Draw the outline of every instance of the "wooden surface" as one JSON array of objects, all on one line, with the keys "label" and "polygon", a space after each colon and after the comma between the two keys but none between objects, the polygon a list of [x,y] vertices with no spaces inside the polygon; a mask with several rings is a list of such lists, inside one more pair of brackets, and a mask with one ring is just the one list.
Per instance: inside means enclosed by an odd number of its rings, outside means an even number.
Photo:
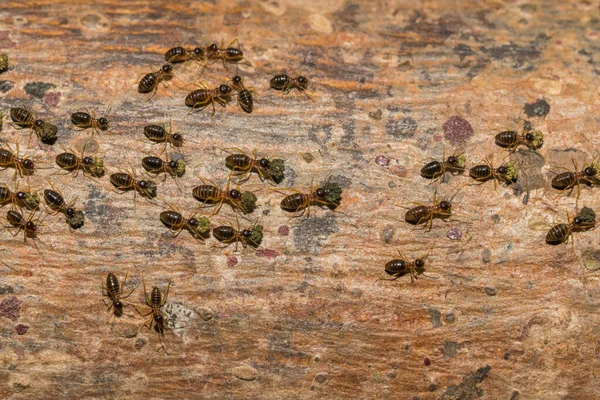
[{"label": "wooden surface", "polygon": [[[598,324],[600,251],[597,230],[577,235],[575,245],[545,246],[543,230],[575,209],[575,197],[560,197],[548,186],[554,170],[570,166],[572,157],[582,164],[598,153],[598,61],[600,18],[597,2],[408,2],[278,1],[250,2],[112,2],[4,1],[0,10],[0,51],[8,53],[14,69],[0,75],[1,111],[25,104],[59,126],[59,140],[55,146],[25,146],[28,138],[5,124],[1,139],[12,144],[18,139],[43,167],[27,183],[42,190],[49,180],[86,210],[85,228],[71,233],[60,216],[47,216],[36,243],[1,233],[2,258],[18,271],[3,268],[0,280],[0,398],[171,399],[350,399],[598,399]],[[287,170],[283,185],[304,189],[331,176],[345,188],[339,214],[315,207],[307,221],[292,221],[278,206],[281,196],[253,177],[251,183],[259,198],[258,220],[265,226],[265,240],[258,251],[213,248],[214,239],[200,246],[186,231],[174,239],[157,218],[163,208],[139,198],[134,210],[132,196],[113,193],[107,175],[131,163],[139,171],[144,152],[160,151],[142,140],[144,124],[169,122],[193,141],[184,148],[190,164],[180,192],[171,178],[159,186],[158,202],[168,201],[190,213],[197,204],[190,193],[201,175],[224,183],[227,172],[220,147],[236,147],[286,159]],[[172,45],[203,45],[237,38],[252,65],[238,71],[257,92],[255,112],[248,116],[233,104],[214,113],[206,110],[186,117],[185,92],[170,84],[150,100],[136,91],[136,77],[163,64],[163,53]],[[508,154],[493,144],[493,135],[501,129],[518,129],[526,118],[547,136],[539,155],[521,150],[511,157],[522,165],[522,193],[489,184],[468,187],[469,177],[454,177],[438,189],[441,197],[455,194],[456,222],[435,221],[431,231],[413,230],[403,220],[404,210],[394,204],[430,203],[434,189],[418,175],[424,159],[464,150],[470,164],[491,154],[498,163]],[[141,328],[141,318],[113,318],[101,302],[100,283],[107,273],[129,274],[129,283],[164,286],[173,278],[167,311],[179,328],[165,333],[166,356],[155,333]],[[108,174],[97,184],[81,176],[50,175],[59,146],[81,149],[88,142],[87,151],[104,156]],[[417,280],[378,281],[397,248],[413,259],[430,249],[426,277]],[[71,130],[70,113],[86,108],[103,114],[110,106],[111,130],[90,140],[90,133]],[[284,97],[268,88],[269,77],[282,72],[309,76],[312,100],[296,93]],[[228,80],[232,73],[213,63],[202,77],[211,87]],[[551,107],[546,117],[526,116],[523,106],[544,99]],[[583,187],[579,204],[598,209],[598,188]],[[194,64],[176,67],[179,86],[196,78]],[[226,207],[214,223],[233,220]],[[140,286],[130,299],[138,305],[144,300]],[[12,170],[0,172],[0,181],[12,183]],[[387,167],[375,162],[377,155],[389,158]]]}]

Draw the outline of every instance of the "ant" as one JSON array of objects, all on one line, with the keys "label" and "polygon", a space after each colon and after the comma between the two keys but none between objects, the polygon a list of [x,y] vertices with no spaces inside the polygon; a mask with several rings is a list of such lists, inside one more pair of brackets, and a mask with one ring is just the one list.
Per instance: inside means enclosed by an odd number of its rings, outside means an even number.
[{"label": "ant", "polygon": [[284,178],[285,165],[283,159],[270,159],[263,157],[258,160],[256,149],[253,152],[253,158],[249,156],[239,148],[231,149],[239,152],[234,154],[225,149],[220,149],[231,154],[225,158],[226,167],[232,170],[231,174],[239,178],[238,183],[245,182],[250,179],[251,172],[256,171],[262,181],[269,179],[276,183],[280,183]]},{"label": "ant", "polygon": [[571,159],[576,170],[556,174],[556,176],[552,179],[551,184],[554,189],[565,191],[564,190],[570,189],[569,196],[575,186],[577,186],[577,198],[579,198],[580,192],[580,180],[592,185],[597,182],[598,175],[600,168],[600,164],[595,161],[599,158],[596,156],[588,166],[584,167],[580,172],[574,159]]},{"label": "ant", "polygon": [[589,230],[595,228],[596,224],[595,219],[595,213],[590,208],[584,207],[581,213],[577,215],[571,220],[567,212],[567,217],[568,223],[562,223],[552,226],[548,232],[547,232],[545,240],[548,245],[558,245],[562,243],[567,243],[573,232],[580,232]]},{"label": "ant", "polygon": [[18,183],[15,192],[11,192],[7,185],[2,184],[0,187],[0,204],[2,205],[11,201],[13,209],[18,206],[23,206],[31,211],[38,209],[39,207],[40,200],[37,192],[25,191],[18,191]]},{"label": "ant", "polygon": [[230,204],[232,208],[241,210],[245,214],[252,213],[256,207],[256,196],[250,191],[241,192],[238,188],[229,190],[230,181],[228,179],[225,190],[221,190],[216,184],[215,182],[209,180],[211,185],[205,183],[205,179],[199,178],[203,184],[193,188],[192,193],[195,199],[205,204],[218,204],[211,215],[215,215],[220,209],[223,203],[226,202]]},{"label": "ant", "polygon": [[[315,204],[320,206],[329,208],[333,210],[339,206],[341,202],[342,189],[337,183],[329,182],[321,186],[314,189],[312,179],[311,181],[309,193],[304,193],[293,189],[296,193],[287,196],[281,201],[280,206],[284,211],[293,212],[296,214],[292,218],[303,216],[306,211],[306,218],[309,218],[311,204]],[[272,189],[278,191],[280,190],[274,189]]]},{"label": "ant", "polygon": [[451,200],[441,200],[436,197],[436,193],[434,191],[433,204],[428,206],[417,203],[413,204],[419,204],[415,207],[407,209],[409,210],[405,213],[405,221],[410,224],[417,225],[425,223],[425,231],[427,232],[431,230],[434,218],[441,218],[443,221],[452,216],[452,205]]},{"label": "ant", "polygon": [[144,127],[144,133],[147,138],[153,142],[158,143],[162,143],[169,144],[173,147],[177,147],[178,148],[183,146],[183,136],[179,133],[172,133],[172,126],[170,121],[169,126],[169,131],[167,132],[164,126],[156,125],[148,125]]},{"label": "ant", "polygon": [[[103,281],[102,284],[102,296],[109,298],[111,304],[107,304],[105,300],[102,299],[105,305],[109,305],[107,311],[113,310],[114,316],[119,317],[123,316],[123,308],[127,306],[132,306],[139,314],[139,311],[135,305],[131,304],[123,304],[122,300],[129,297],[137,287],[136,285],[126,296],[122,296],[125,288],[128,274],[126,272],[122,286],[117,277],[112,273],[108,273],[106,280],[106,287]],[[129,315],[130,317],[134,316]]]},{"label": "ant", "polygon": [[204,242],[206,236],[210,229],[210,221],[205,217],[196,218],[196,212],[188,218],[183,217],[180,211],[171,206],[172,210],[161,212],[160,217],[161,222],[168,228],[171,230],[176,231],[175,238],[180,234],[182,230],[186,229],[191,233],[193,237],[201,242]]},{"label": "ant", "polygon": [[150,316],[145,323],[144,326],[150,330],[154,324],[154,329],[159,336],[163,349],[167,352],[166,348],[160,336],[164,337],[164,331],[168,329],[167,322],[168,324],[168,315],[161,311],[162,307],[166,304],[172,279],[170,277],[164,296],[159,288],[155,286],[152,289],[150,296],[148,296],[143,275],[142,274],[142,279],[146,304],[146,305],[152,309],[141,317]]},{"label": "ant", "polygon": [[80,157],[74,154],[73,150],[64,152],[57,155],[55,159],[56,164],[61,168],[76,175],[73,176],[77,177],[79,170],[83,170],[84,175],[89,175],[95,177],[102,177],[105,173],[103,158],[84,156],[86,146],[84,146]]},{"label": "ant", "polygon": [[44,189],[44,198],[48,207],[57,213],[61,213],[65,215],[66,221],[69,225],[71,229],[80,229],[84,224],[84,211],[78,210],[74,207],[75,201],[71,203],[67,204],[64,199],[63,195],[57,189],[53,187],[53,189]]},{"label": "ant", "polygon": [[215,42],[207,47],[205,52],[207,60],[216,61],[221,60],[223,65],[226,70],[228,70],[227,63],[239,63],[243,61],[248,65],[251,65],[247,59],[245,59],[243,52],[238,48],[232,46],[236,43],[239,45],[238,39],[233,40],[227,48],[223,48],[223,39],[221,42],[221,49]]},{"label": "ant", "polygon": [[224,84],[220,84],[217,88],[211,89],[203,85],[195,85],[201,89],[198,89],[193,91],[188,94],[185,99],[185,104],[193,109],[188,114],[188,115],[195,109],[204,109],[211,103],[213,110],[212,114],[215,115],[215,102],[225,108],[230,99],[230,97],[232,90],[231,86]]},{"label": "ant", "polygon": [[22,179],[25,176],[29,176],[33,174],[35,170],[35,165],[32,159],[24,157],[24,158],[19,157],[19,144],[17,141],[16,146],[16,150],[15,154],[7,143],[6,150],[0,143],[0,168],[5,169],[9,167],[14,167],[15,169],[14,179],[17,179],[17,172]]},{"label": "ant", "polygon": [[538,130],[534,130],[529,122],[525,121],[522,134],[517,133],[516,131],[510,130],[504,131],[497,134],[496,133],[495,140],[496,145],[504,148],[508,148],[511,153],[516,151],[517,147],[522,144],[535,151],[543,146],[544,141],[544,137],[542,132]]},{"label": "ant", "polygon": [[237,253],[238,247],[238,243],[242,244],[243,248],[249,246],[256,248],[260,245],[263,235],[263,226],[255,223],[249,228],[242,230],[240,228],[239,221],[236,217],[237,226],[237,230],[231,225],[226,225],[218,226],[213,229],[213,235],[218,241],[226,243],[226,248],[233,243],[235,243],[235,250]]},{"label": "ant", "polygon": [[114,173],[110,175],[110,180],[114,187],[123,192],[134,190],[134,206],[135,204],[136,198],[138,191],[140,195],[149,199],[156,197],[156,182],[149,180],[138,180],[135,171],[132,169],[131,173],[125,172]]},{"label": "ant", "polygon": [[238,95],[237,100],[238,104],[243,111],[247,113],[252,113],[253,109],[253,100],[252,93],[254,92],[253,88],[246,88],[241,77],[237,75],[231,79],[233,91],[234,90],[238,91]]},{"label": "ant", "polygon": [[169,79],[173,76],[172,71],[172,65],[165,64],[157,71],[146,74],[139,82],[138,87],[138,93],[153,93],[147,100],[148,102],[155,94],[158,88],[158,84],[164,81]]},{"label": "ant", "polygon": [[28,237],[33,239],[37,237],[37,232],[38,228],[41,224],[38,217],[38,223],[33,221],[33,217],[36,212],[31,212],[27,220],[20,212],[13,210],[8,210],[6,217],[7,221],[13,226],[3,226],[8,229],[13,228],[17,228],[17,231],[11,235],[15,236],[22,230],[24,234],[24,241],[26,242]]},{"label": "ant", "polygon": [[181,63],[186,61],[190,61],[203,62],[205,56],[203,48],[197,47],[193,49],[189,49],[179,46],[169,49],[165,54],[165,61],[172,63]]},{"label": "ant", "polygon": [[395,280],[407,274],[410,274],[411,282],[419,278],[417,277],[425,272],[425,259],[429,256],[429,251],[413,261],[408,261],[404,254],[398,250],[400,258],[389,261],[385,266],[385,272],[389,275],[393,276],[393,278],[381,278],[381,280]]},{"label": "ant", "polygon": [[37,118],[37,114],[35,117],[31,110],[26,108],[16,107],[10,109],[10,116],[13,121],[19,128],[23,129],[27,128],[31,129],[31,133],[35,133],[39,140],[43,143],[50,144],[55,144],[58,128],[54,125]]},{"label": "ant", "polygon": [[80,111],[76,112],[71,115],[71,122],[78,128],[84,130],[90,128],[92,129],[92,138],[95,133],[98,134],[102,131],[108,130],[109,126],[109,120],[105,117],[96,118],[95,111],[92,111],[91,114],[87,111]]},{"label": "ant", "polygon": [[295,88],[299,91],[304,93],[308,95],[306,91],[308,87],[309,81],[305,76],[301,75],[295,78],[290,77],[285,74],[275,75],[270,81],[271,88],[278,90],[283,91],[284,94],[288,94],[291,90]]},{"label": "ant", "polygon": [[462,154],[449,156],[446,160],[445,156],[442,157],[442,161],[433,160],[422,167],[420,173],[423,178],[432,180],[432,183],[438,180],[443,180],[446,172],[450,172],[452,174],[462,174],[465,170],[466,157]]},{"label": "ant", "polygon": [[499,181],[508,184],[514,183],[518,177],[518,171],[514,163],[509,162],[497,168],[494,167],[490,159],[486,159],[484,164],[476,165],[469,170],[469,174],[473,179],[481,184],[491,179],[494,179],[494,185],[496,188],[496,181]]}]

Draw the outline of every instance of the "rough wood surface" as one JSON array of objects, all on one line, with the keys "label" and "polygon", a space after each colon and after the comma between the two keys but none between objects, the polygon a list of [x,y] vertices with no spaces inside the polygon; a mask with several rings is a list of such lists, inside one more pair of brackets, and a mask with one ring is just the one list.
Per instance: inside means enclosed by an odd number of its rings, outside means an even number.
[{"label": "rough wood surface", "polygon": [[[48,168],[27,179],[33,188],[44,189],[48,178],[71,199],[76,197],[88,215],[84,229],[71,233],[60,216],[47,217],[36,244],[1,233],[2,259],[18,270],[2,270],[0,289],[0,398],[311,399],[321,398],[408,399],[598,399],[598,323],[600,255],[597,230],[577,235],[575,245],[546,246],[540,225],[564,219],[575,207],[575,197],[559,197],[547,184],[559,166],[569,167],[572,157],[582,164],[598,153],[598,60],[600,21],[597,3],[526,1],[496,2],[275,1],[151,2],[41,1],[4,1],[0,10],[0,51],[8,53],[14,68],[0,76],[1,111],[25,104],[60,126],[57,145],[21,147]],[[219,147],[238,147],[285,158],[288,169],[284,185],[304,189],[330,175],[345,187],[339,214],[316,208],[307,221],[292,221],[278,206],[281,197],[253,177],[251,183],[258,189],[260,222],[265,226],[265,241],[258,251],[213,248],[214,239],[201,246],[185,232],[174,239],[157,218],[162,208],[139,199],[134,210],[131,194],[112,193],[107,177],[119,166],[138,165],[144,153],[159,150],[143,141],[143,125],[170,121],[193,142],[183,148],[190,162],[181,193],[171,179],[160,185],[158,198],[190,211],[197,205],[189,193],[201,175],[223,183],[227,173]],[[185,92],[170,84],[148,102],[134,87],[137,76],[163,64],[163,53],[174,44],[203,45],[238,38],[252,66],[238,70],[257,91],[256,111],[249,116],[233,105],[186,116]],[[435,221],[432,231],[411,230],[397,204],[430,202],[434,189],[418,175],[424,159],[463,150],[471,162],[493,153],[496,163],[508,154],[493,144],[493,134],[504,128],[518,129],[525,117],[547,135],[539,154],[521,150],[511,157],[523,165],[523,194],[505,187],[465,186],[469,177],[454,177],[438,189],[441,196],[455,195],[458,222]],[[140,284],[142,272],[148,284],[163,288],[173,276],[167,311],[180,328],[165,333],[166,356],[155,333],[141,328],[141,318],[112,318],[101,301],[100,284],[108,272],[129,273],[130,285]],[[108,172],[99,185],[81,176],[50,175],[59,146],[81,149],[88,142],[87,151],[104,156]],[[431,249],[426,276],[413,283],[407,278],[383,282],[385,263],[396,255],[396,248],[413,258]],[[100,113],[111,107],[111,131],[90,138],[90,133],[71,130],[70,113],[86,108]],[[269,77],[283,71],[306,74],[312,81],[311,100],[297,93],[284,97],[268,88]],[[202,79],[215,86],[232,76],[218,64],[208,66]],[[524,106],[543,98],[551,107],[546,117],[526,116]],[[583,187],[579,205],[599,206],[597,188]],[[5,124],[2,141],[27,143],[27,137]],[[176,67],[181,83],[194,80],[195,65]],[[450,121],[468,121],[473,131],[457,129]],[[0,181],[12,183],[12,170],[0,172]],[[144,300],[140,286],[130,300],[138,304]],[[386,167],[374,162],[378,155],[391,160]],[[223,213],[218,220],[232,220],[232,214]]]}]

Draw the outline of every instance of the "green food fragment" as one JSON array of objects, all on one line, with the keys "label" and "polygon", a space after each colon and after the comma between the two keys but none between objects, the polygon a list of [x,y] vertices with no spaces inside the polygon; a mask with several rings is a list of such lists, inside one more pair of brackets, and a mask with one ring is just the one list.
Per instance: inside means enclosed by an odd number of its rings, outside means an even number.
[{"label": "green food fragment", "polygon": [[579,218],[585,223],[591,223],[595,222],[596,216],[595,212],[590,208],[588,207],[583,207],[581,211],[578,215]]},{"label": "green food fragment", "polygon": [[457,159],[457,161],[456,166],[462,168],[465,166],[466,160],[466,156],[463,154],[461,154],[456,157]]},{"label": "green food fragment", "polygon": [[325,199],[329,204],[327,205],[331,208],[335,208],[340,205],[342,199],[341,194],[342,196],[342,189],[337,183],[333,182],[329,182],[320,187],[326,191]]},{"label": "green food fragment", "polygon": [[89,168],[90,173],[95,176],[100,176],[104,174],[105,172],[104,166],[102,158],[93,158],[93,161]]},{"label": "green food fragment", "polygon": [[247,242],[248,245],[255,248],[259,246],[262,240],[263,236],[263,226],[261,225],[255,225],[250,229],[252,233]]},{"label": "green food fragment", "polygon": [[532,143],[528,146],[533,150],[536,150],[542,147],[544,143],[544,137],[542,132],[538,130],[535,130],[530,133],[533,135],[533,140],[529,143]]},{"label": "green food fragment", "polygon": [[68,215],[66,218],[66,222],[70,225],[72,229],[76,229],[81,228],[84,224],[84,212],[80,210],[77,210],[73,215],[69,217]]},{"label": "green food fragment", "polygon": [[210,231],[210,220],[205,217],[201,217],[196,219],[198,223],[196,227],[195,228],[196,233],[203,235]]},{"label": "green food fragment", "polygon": [[35,192],[30,192],[25,194],[25,197],[23,201],[28,209],[35,209],[39,206],[40,200],[38,194]]},{"label": "green food fragment", "polygon": [[518,170],[515,164],[511,162],[508,163],[504,165],[507,168],[508,172],[502,176],[507,180],[513,182],[517,180],[518,176]]},{"label": "green food fragment", "polygon": [[257,198],[252,192],[247,191],[242,193],[240,201],[240,207],[244,213],[248,214],[253,212],[256,208],[256,204]]},{"label": "green food fragment", "polygon": [[285,169],[284,161],[280,159],[274,159],[270,161],[269,170],[269,174],[271,178],[274,182],[279,183],[284,179],[284,175]]},{"label": "green food fragment", "polygon": [[176,161],[177,165],[176,169],[175,167],[175,172],[178,177],[182,177],[185,173],[186,169],[186,164],[184,160],[182,159],[180,159]]}]

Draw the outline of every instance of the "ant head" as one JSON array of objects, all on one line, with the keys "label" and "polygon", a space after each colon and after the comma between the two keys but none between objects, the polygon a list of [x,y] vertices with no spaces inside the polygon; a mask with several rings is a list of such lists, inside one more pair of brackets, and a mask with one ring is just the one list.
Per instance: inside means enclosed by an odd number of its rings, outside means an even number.
[{"label": "ant head", "polygon": [[238,75],[237,75],[232,78],[232,82],[235,84],[239,84],[242,83],[242,78]]},{"label": "ant head", "polygon": [[415,260],[415,267],[419,268],[423,268],[425,266],[425,262],[423,258]]},{"label": "ant head", "polygon": [[194,51],[193,51],[196,56],[202,56],[203,54],[203,50],[199,47],[194,48]]},{"label": "ant head", "polygon": [[172,66],[167,64],[165,65],[163,65],[161,69],[164,73],[169,74],[172,72]]},{"label": "ant head", "polygon": [[447,211],[451,210],[452,205],[451,204],[449,201],[444,200],[439,203],[441,209],[445,211]]},{"label": "ant head", "polygon": [[458,158],[455,156],[450,156],[449,158],[448,156],[447,162],[452,165],[456,165],[458,161]]},{"label": "ant head", "polygon": [[123,304],[119,301],[115,301],[113,305],[118,314],[122,314],[123,306]]},{"label": "ant head", "polygon": [[148,182],[144,180],[141,180],[137,182],[138,186],[142,189],[146,189],[148,186]]},{"label": "ant head", "polygon": [[248,229],[244,229],[242,232],[242,236],[246,238],[248,238],[252,235],[252,231]]},{"label": "ant head", "polygon": [[190,218],[188,222],[190,226],[195,227],[197,227],[199,224],[198,220],[194,218]]},{"label": "ant head", "polygon": [[236,189],[231,189],[229,195],[230,193],[230,197],[234,199],[237,199],[241,197],[241,193],[240,191]]},{"label": "ant head", "polygon": [[92,157],[87,156],[85,157],[84,157],[82,161],[84,165],[89,165],[93,164],[94,161]]},{"label": "ant head", "polygon": [[35,166],[34,167],[34,162],[30,159],[25,159],[22,164],[24,169],[31,170],[33,170]]},{"label": "ant head", "polygon": [[526,132],[525,139],[528,141],[532,141],[534,140],[534,136],[533,133],[529,133],[531,132],[527,133]]},{"label": "ant head", "polygon": [[102,130],[107,130],[109,122],[108,121],[105,117],[102,117],[98,119],[99,128]]},{"label": "ant head", "polygon": [[43,128],[45,125],[44,121],[40,119],[36,119],[34,123],[37,128]]},{"label": "ant head", "polygon": [[70,217],[72,217],[75,213],[75,208],[71,207],[70,207],[65,210],[65,214]]},{"label": "ant head", "polygon": [[172,137],[173,141],[175,141],[179,142],[183,140],[183,138],[181,134],[177,133],[173,134]]},{"label": "ant head", "polygon": [[504,175],[508,173],[508,168],[505,166],[500,166],[497,170],[498,173]]},{"label": "ant head", "polygon": [[223,84],[219,86],[219,91],[220,95],[227,95],[231,93],[231,87],[225,84]]},{"label": "ant head", "polygon": [[326,196],[327,192],[326,190],[322,188],[318,188],[316,191],[316,195],[320,198],[322,198]]},{"label": "ant head", "polygon": [[582,222],[582,218],[578,216],[574,218],[574,224],[576,225],[580,225]]},{"label": "ant head", "polygon": [[37,231],[37,227],[35,223],[32,221],[28,221],[26,224],[26,229],[33,232]]},{"label": "ant head", "polygon": [[173,160],[169,161],[169,167],[172,169],[176,169],[178,166],[178,162],[176,160]]},{"label": "ant head", "polygon": [[207,49],[210,52],[216,52],[218,49],[218,45],[216,43],[212,43],[214,44],[209,45]]},{"label": "ant head", "polygon": [[26,193],[21,191],[17,192],[16,195],[17,199],[22,200],[24,200],[26,197]]},{"label": "ant head", "polygon": [[304,75],[303,77],[302,75],[297,78],[298,83],[303,84],[301,85],[305,85],[308,84],[308,80]]},{"label": "ant head", "polygon": [[597,171],[595,167],[590,166],[585,168],[584,172],[586,176],[592,176],[596,175]]},{"label": "ant head", "polygon": [[270,163],[268,159],[264,158],[262,158],[259,163],[262,168],[268,168],[270,165]]}]

